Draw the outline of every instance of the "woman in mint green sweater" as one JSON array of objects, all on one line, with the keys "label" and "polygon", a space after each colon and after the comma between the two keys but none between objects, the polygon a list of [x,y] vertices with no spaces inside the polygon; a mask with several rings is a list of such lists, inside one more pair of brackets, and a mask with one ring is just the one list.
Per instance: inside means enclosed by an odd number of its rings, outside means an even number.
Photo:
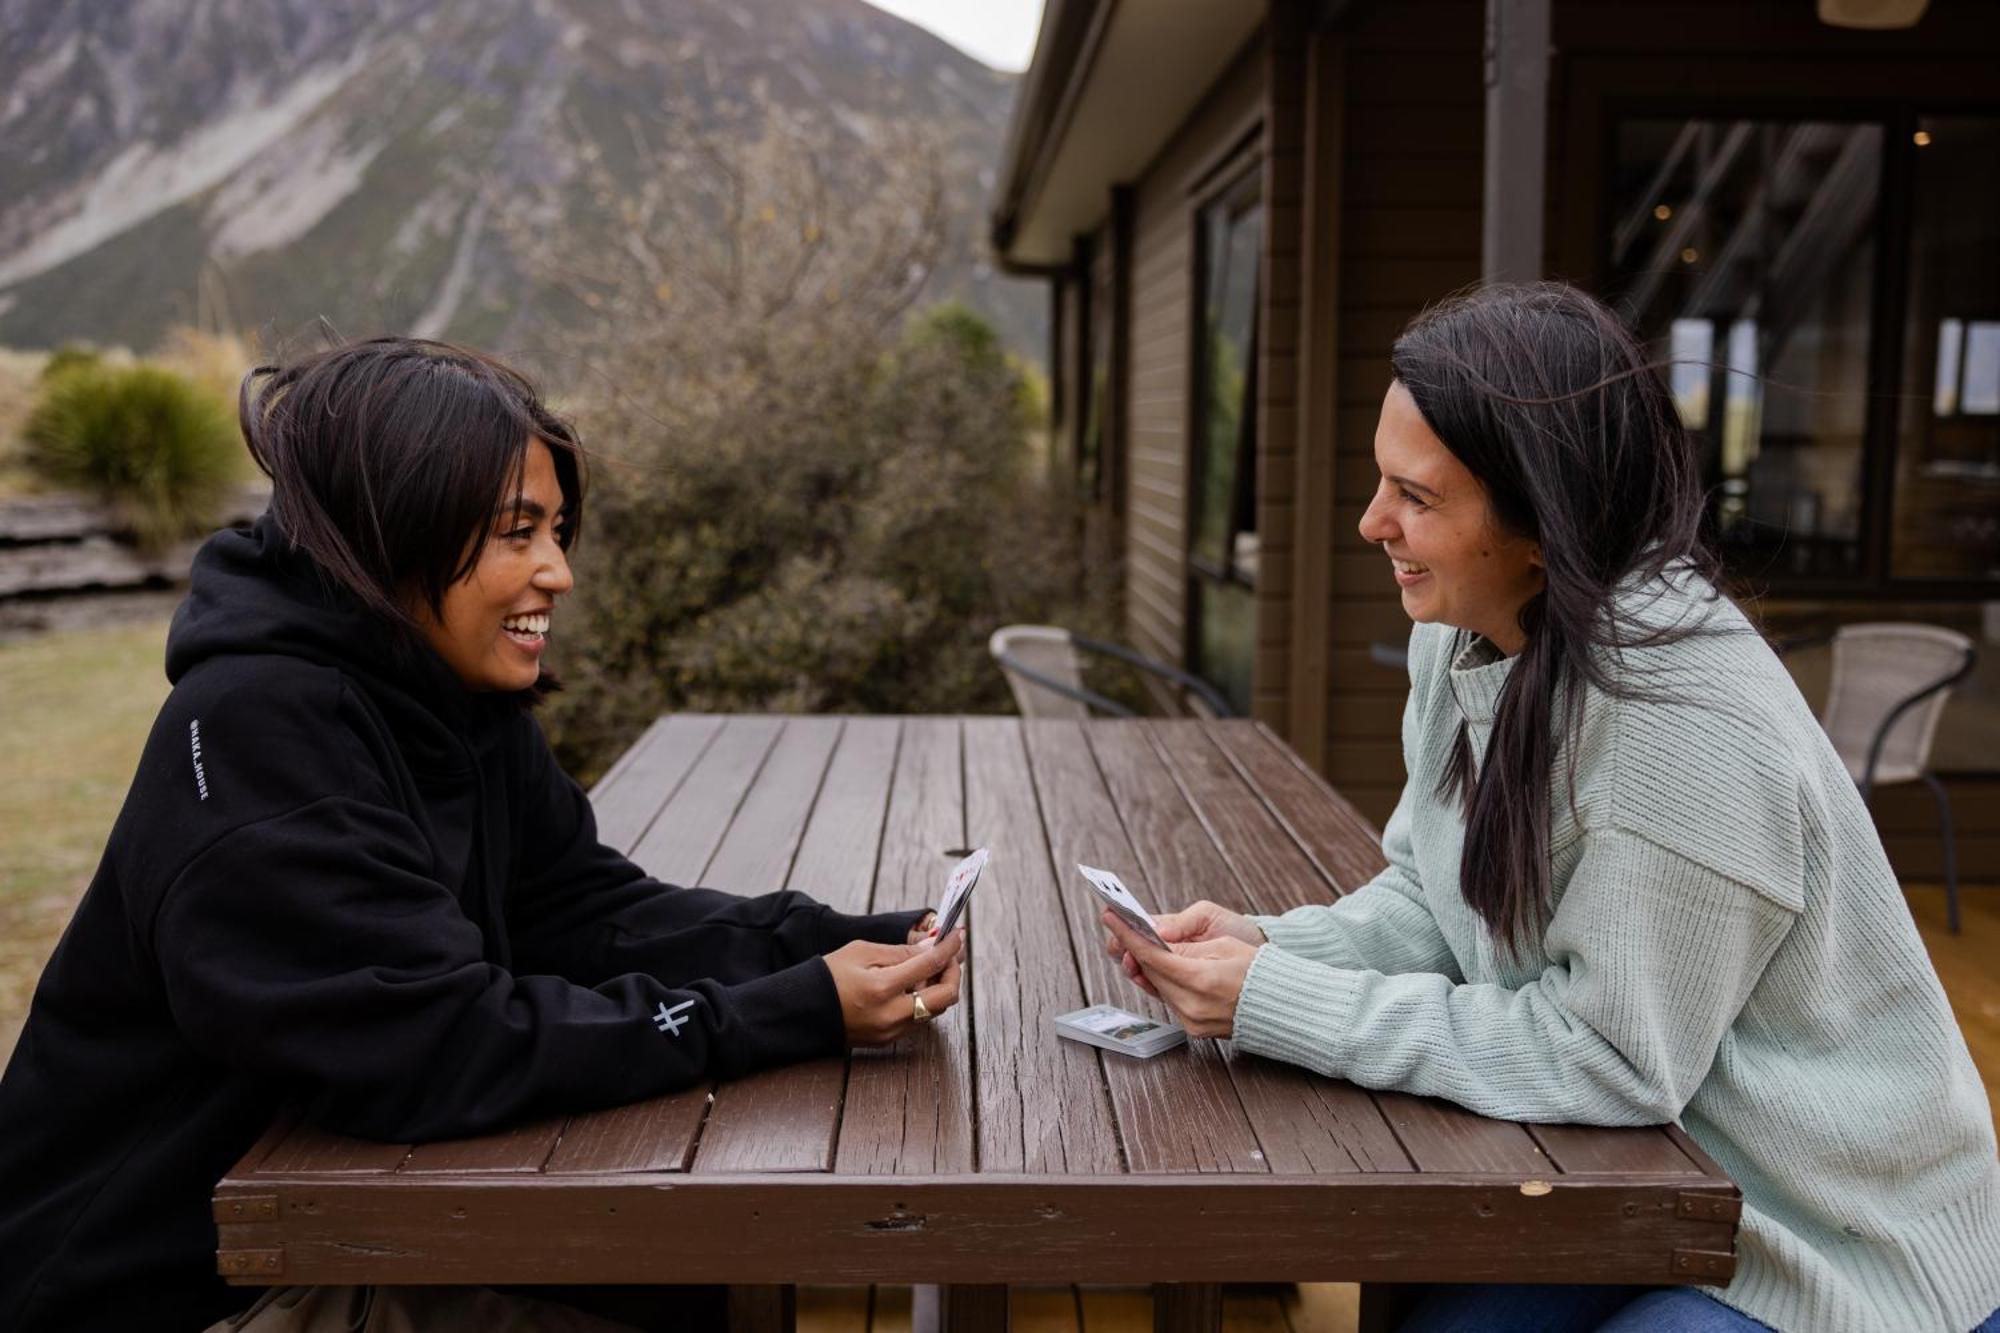
[{"label": "woman in mint green sweater", "polygon": [[1172,952],[1146,944],[1107,914],[1111,950],[1198,1035],[1233,1037],[1237,1047],[1375,1087],[1446,1098],[1486,1115],[1523,1121],[1627,1125],[1678,1122],[1724,1166],[1746,1196],[1736,1275],[1725,1289],[1465,1287],[1434,1290],[1407,1329],[1557,1329],[2000,1330],[2000,1172],[1988,1102],[1859,793],[1787,674],[1735,605],[1716,592],[1702,540],[1699,458],[1652,366],[1613,315],[1572,287],[1494,287],[1427,312],[1398,339],[1374,448],[1382,480],[1360,528],[1384,553],[1414,627],[1403,741],[1409,781],[1383,835],[1388,868],[1337,904],[1251,919],[1202,901],[1159,922]]}]

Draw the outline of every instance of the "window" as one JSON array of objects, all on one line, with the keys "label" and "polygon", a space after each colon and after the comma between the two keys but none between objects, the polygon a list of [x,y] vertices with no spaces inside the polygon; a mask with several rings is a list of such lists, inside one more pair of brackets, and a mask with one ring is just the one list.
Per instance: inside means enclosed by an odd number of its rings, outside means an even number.
[{"label": "window", "polygon": [[1890,572],[1899,579],[2000,579],[2000,201],[1993,184],[2000,175],[2000,121],[1963,118],[1923,118],[1912,136],[1915,160],[1904,394],[1899,400]]},{"label": "window", "polygon": [[1607,221],[1607,295],[1664,359],[1677,410],[1705,446],[1714,533],[1734,571],[1773,586],[1948,595],[1992,595],[1979,585],[2000,583],[2000,201],[1990,184],[2000,173],[2000,120],[1923,116],[1903,111],[1854,120],[1630,117],[1614,123]]},{"label": "window", "polygon": [[1803,121],[1633,120],[1618,128],[1614,177],[1612,291],[1624,315],[1673,362],[1669,378],[1680,415],[1706,446],[1716,534],[1735,563],[1761,573],[1851,576],[1861,568],[1869,346],[1883,133],[1880,126]]},{"label": "window", "polygon": [[1189,564],[1189,660],[1193,671],[1216,686],[1240,714],[1248,715],[1255,640],[1255,583],[1257,568],[1255,461],[1259,286],[1263,226],[1260,175],[1252,171],[1199,211],[1197,223],[1197,340],[1194,352],[1193,443],[1190,473]]}]

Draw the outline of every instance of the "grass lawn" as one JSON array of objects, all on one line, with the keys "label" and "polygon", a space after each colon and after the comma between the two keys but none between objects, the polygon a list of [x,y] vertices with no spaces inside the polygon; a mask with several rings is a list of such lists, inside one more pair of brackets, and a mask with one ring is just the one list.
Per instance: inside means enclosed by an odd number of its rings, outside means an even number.
[{"label": "grass lawn", "polygon": [[72,904],[92,874],[128,786],[151,722],[168,691],[162,664],[166,622],[162,621],[56,633],[0,645],[0,728],[7,737],[8,761],[0,773],[0,827],[10,831],[0,842],[0,1033],[7,1033],[24,1016],[35,979],[68,918]]}]

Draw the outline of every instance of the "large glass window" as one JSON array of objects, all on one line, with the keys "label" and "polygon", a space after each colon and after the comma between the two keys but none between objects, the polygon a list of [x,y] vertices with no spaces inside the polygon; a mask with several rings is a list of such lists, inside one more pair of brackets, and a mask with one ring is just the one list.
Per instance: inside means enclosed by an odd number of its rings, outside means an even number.
[{"label": "large glass window", "polygon": [[1682,419],[1706,445],[1716,534],[1738,567],[1755,574],[1851,576],[1862,568],[1869,360],[1883,135],[1880,125],[1805,121],[1640,119],[1618,126],[1612,187],[1612,295],[1624,315],[1673,365],[1669,378]]},{"label": "large glass window", "polygon": [[1780,591],[1790,586],[1941,597],[1985,597],[2000,580],[2000,191],[2000,119],[1917,114],[1904,107],[1847,120],[1629,117],[1613,125],[1607,228],[1607,294],[1671,365],[1669,379],[1678,410],[1706,447],[1715,533],[1734,570]]},{"label": "large glass window", "polygon": [[1248,715],[1255,642],[1255,585],[1257,558],[1255,461],[1259,286],[1263,225],[1260,176],[1251,172],[1198,214],[1197,296],[1198,302],[1193,443],[1190,492],[1189,660],[1194,671],[1218,687],[1239,713]]},{"label": "large glass window", "polygon": [[2000,120],[1923,117],[1913,135],[1915,170],[1904,366],[1896,458],[1891,570],[1902,579],[2000,579],[2000,190]]}]

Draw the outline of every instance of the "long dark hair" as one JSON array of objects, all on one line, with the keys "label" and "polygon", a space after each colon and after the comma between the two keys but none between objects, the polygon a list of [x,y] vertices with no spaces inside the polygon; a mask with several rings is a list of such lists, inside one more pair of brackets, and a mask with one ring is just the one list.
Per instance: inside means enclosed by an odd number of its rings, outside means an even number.
[{"label": "long dark hair", "polygon": [[288,363],[258,365],[244,377],[239,396],[240,427],[254,460],[273,481],[271,513],[283,537],[339,589],[402,630],[414,630],[410,599],[420,596],[440,616],[446,589],[473,570],[499,510],[519,485],[531,438],[549,446],[564,504],[560,540],[567,549],[580,524],[586,473],[581,447],[572,425],[545,405],[525,376],[491,356],[452,344],[404,337],[386,337],[346,343]]},{"label": "long dark hair", "polygon": [[1704,505],[1699,456],[1653,364],[1615,315],[1589,296],[1562,283],[1486,287],[1427,310],[1395,341],[1390,364],[1429,426],[1485,488],[1499,527],[1538,544],[1545,569],[1544,587],[1519,612],[1525,641],[1500,695],[1484,763],[1476,763],[1463,721],[1437,790],[1460,801],[1467,819],[1459,876],[1464,896],[1493,936],[1515,952],[1538,935],[1549,913],[1551,788],[1554,756],[1565,752],[1573,804],[1575,748],[1586,684],[1623,698],[1643,691],[1611,674],[1606,657],[1699,632],[1695,627],[1634,624],[1617,606],[1619,586],[1651,582],[1679,566],[1713,580],[1717,563],[1700,535]]}]

